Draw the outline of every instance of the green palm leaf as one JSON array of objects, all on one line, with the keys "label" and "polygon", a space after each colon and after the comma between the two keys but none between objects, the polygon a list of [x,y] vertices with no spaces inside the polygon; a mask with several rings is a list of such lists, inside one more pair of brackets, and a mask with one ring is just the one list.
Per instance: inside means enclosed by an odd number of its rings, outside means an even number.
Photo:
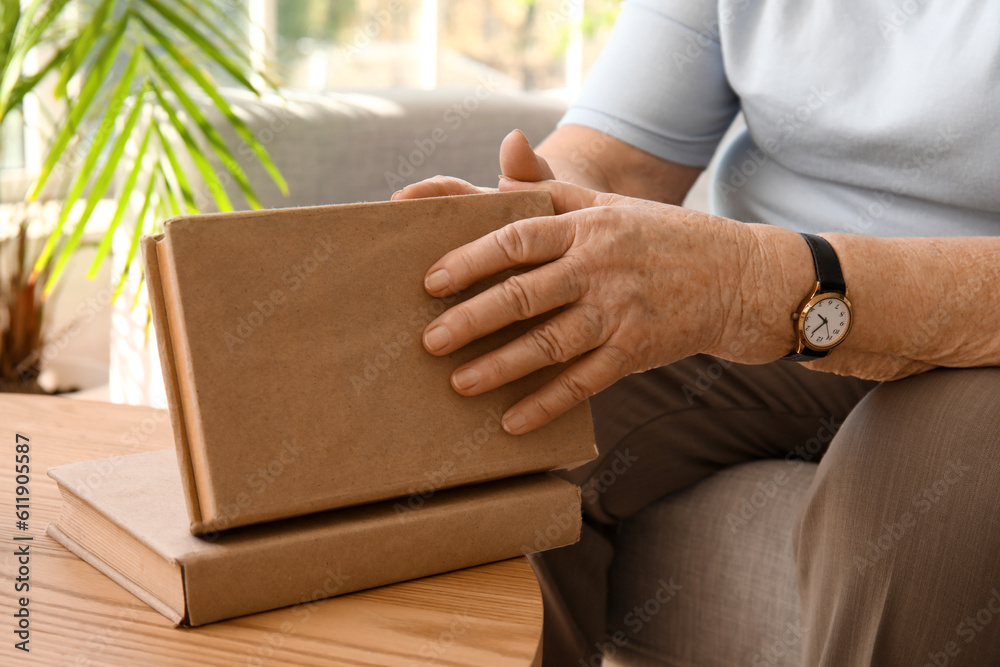
[{"label": "green palm leaf", "polygon": [[[256,92],[256,87],[247,79],[242,70],[215,45],[190,23],[182,18],[160,0],[142,0],[142,3],[152,8],[186,37],[207,57],[213,62],[219,65],[239,83],[249,90]],[[151,24],[140,12],[136,12],[136,16],[143,22],[147,29],[151,29]],[[151,34],[155,28],[150,30]]]},{"label": "green palm leaf", "polygon": [[210,123],[199,107],[183,88],[177,79],[158,58],[149,53],[148,58],[161,81],[165,83],[190,118],[199,129],[220,161],[236,182],[250,206],[254,208],[260,208],[260,204],[256,197],[248,178],[217,128]]},{"label": "green palm leaf", "polygon": [[166,199],[169,204],[169,212],[171,217],[181,215],[181,208],[174,192],[170,185],[166,174],[162,167],[162,163],[155,166],[156,173],[159,177],[157,192],[161,199]]},{"label": "green palm leaf", "polygon": [[79,94],[70,109],[67,121],[55,139],[33,187],[28,196],[29,201],[37,199],[56,165],[64,156],[67,147],[76,134],[86,116],[91,110],[91,106],[101,88],[105,78],[121,48],[127,24],[127,18],[123,16],[115,25],[95,59],[93,70],[86,80]]},{"label": "green palm leaf", "polygon": [[[0,36],[0,73],[6,73],[15,32],[21,19],[21,9],[20,0],[0,0]],[[0,107],[0,118],[2,118],[3,107]]]},{"label": "green palm leaf", "polygon": [[236,115],[231,106],[219,92],[217,86],[178,49],[176,45],[150,23],[142,19],[147,29],[168,53],[176,64],[201,88],[230,123],[239,136],[253,151],[283,194],[287,194],[288,190],[286,183],[260,143],[243,120]]},{"label": "green palm leaf", "polygon": [[130,244],[126,259],[124,263],[124,268],[120,277],[112,298],[114,300],[117,298],[125,284],[127,279],[129,269],[134,258],[139,244],[139,241],[144,229],[144,223],[152,198],[153,188],[156,180],[154,173],[149,179],[144,195],[142,208],[136,219]]},{"label": "green palm leaf", "polygon": [[[167,159],[171,169],[174,178],[177,183],[188,213],[194,213],[198,210],[194,199],[193,190],[189,181],[170,142],[164,135],[159,125],[154,123],[159,140],[160,147]],[[168,181],[168,187],[172,192],[173,188],[169,188],[169,179]],[[162,163],[159,165],[162,170]]]},{"label": "green palm leaf", "polygon": [[[149,217],[198,212],[197,190],[204,187],[220,211],[233,209],[222,179],[230,176],[251,207],[260,207],[259,200],[232,147],[205,113],[206,104],[216,109],[284,193],[288,186],[263,146],[223,94],[206,67],[220,68],[236,85],[259,96],[262,92],[252,81],[271,82],[253,66],[246,33],[219,3],[199,0],[29,0],[0,0],[0,122],[44,81],[53,79],[57,98],[65,98],[66,112],[57,123],[41,168],[26,199],[37,200],[62,165],[72,168],[58,218],[34,264],[33,279],[43,281],[48,294],[64,275],[68,260],[78,248],[99,203],[117,182],[117,204],[88,273],[92,277],[111,252],[111,236],[131,221],[132,203],[142,210],[130,231],[135,240],[149,227]],[[35,71],[24,73],[27,54],[43,42],[41,63]],[[124,158],[128,146],[137,146],[133,161]],[[137,253],[133,242],[125,262],[130,263]],[[226,176],[212,164],[215,159],[229,172]],[[207,97],[191,96],[194,88]]]},{"label": "green palm leaf", "polygon": [[131,196],[139,177],[143,170],[143,161],[151,139],[153,135],[154,123],[150,122],[136,155],[132,169],[118,195],[118,203],[114,214],[95,255],[87,276],[90,279],[94,278],[104,260],[111,250],[114,232],[124,217],[125,213],[129,207]]},{"label": "green palm leaf", "polygon": [[36,15],[42,7],[44,0],[34,0],[21,12],[16,12],[9,4],[18,0],[5,0],[3,21],[4,25],[2,39],[6,42],[5,57],[0,80],[0,120],[10,108],[10,99],[13,91],[21,77],[24,61],[30,51],[36,46],[70,0],[49,0],[40,16],[36,20]]},{"label": "green palm leaf", "polygon": [[56,96],[66,98],[66,88],[70,79],[77,72],[91,52],[94,44],[99,40],[102,31],[114,5],[116,0],[102,0],[94,11],[92,18],[85,27],[73,41],[71,54],[61,72],[60,78],[56,84]]},{"label": "green palm leaf", "polygon": [[84,190],[96,164],[113,133],[115,123],[126,105],[144,48],[140,45],[135,51],[130,59],[121,79],[114,90],[104,115],[101,119],[90,147],[63,202],[57,224],[61,228],[68,217],[73,206]]},{"label": "green palm leaf", "polygon": [[141,95],[134,103],[123,128],[112,148],[101,171],[88,194],[85,207],[70,237],[63,246],[45,286],[46,293],[50,292],[65,268],[66,263],[79,244],[88,221],[105,193],[109,188],[118,168],[118,164],[131,138],[130,135],[138,121],[142,110]]},{"label": "green palm leaf", "polygon": [[[205,155],[189,131],[176,110],[156,84],[151,84],[160,106],[167,115],[169,121],[187,148],[188,153],[206,184],[216,204],[220,211],[232,211],[232,205],[225,192],[224,187]],[[175,174],[182,173],[182,169],[175,167]]]}]

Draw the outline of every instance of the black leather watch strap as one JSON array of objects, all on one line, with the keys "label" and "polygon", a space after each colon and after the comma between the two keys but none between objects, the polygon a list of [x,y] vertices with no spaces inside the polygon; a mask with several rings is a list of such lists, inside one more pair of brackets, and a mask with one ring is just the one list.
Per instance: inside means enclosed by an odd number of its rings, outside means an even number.
[{"label": "black leather watch strap", "polygon": [[[846,283],[840,265],[839,259],[833,247],[826,239],[813,234],[801,233],[812,252],[817,281],[820,285],[818,293],[834,292],[846,295]],[[822,358],[828,354],[829,350],[814,350],[803,345],[802,352],[794,352],[782,357],[783,360],[801,362]]]},{"label": "black leather watch strap", "polygon": [[791,353],[781,358],[781,360],[800,362],[805,362],[825,357],[828,353],[828,350],[817,351],[810,348],[804,347],[802,353]]},{"label": "black leather watch strap", "polygon": [[820,292],[838,292],[842,294],[846,293],[846,285],[840,265],[839,259],[831,244],[825,239],[817,235],[802,233],[801,235],[805,240],[812,251],[817,280],[820,284]]}]

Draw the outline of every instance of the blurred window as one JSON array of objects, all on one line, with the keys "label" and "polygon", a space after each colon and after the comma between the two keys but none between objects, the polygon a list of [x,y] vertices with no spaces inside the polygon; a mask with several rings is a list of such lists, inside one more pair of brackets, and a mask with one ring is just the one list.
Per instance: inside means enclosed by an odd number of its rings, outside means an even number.
[{"label": "blurred window", "polygon": [[572,97],[603,44],[618,13],[618,0],[251,0],[251,16],[260,16],[271,61],[280,84],[292,88],[317,90],[343,88],[476,86],[486,80],[503,89],[563,91]]}]

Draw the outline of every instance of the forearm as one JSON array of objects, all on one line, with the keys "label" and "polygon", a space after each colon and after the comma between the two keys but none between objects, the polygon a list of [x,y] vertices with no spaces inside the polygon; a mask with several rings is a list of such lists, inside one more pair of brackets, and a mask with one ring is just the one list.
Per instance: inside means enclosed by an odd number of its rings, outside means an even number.
[{"label": "forearm", "polygon": [[603,192],[612,192],[632,197],[672,204],[680,205],[703,168],[682,165],[659,158],[594,129],[575,125],[563,125],[537,147],[536,152],[547,161],[556,179]]},{"label": "forearm", "polygon": [[[836,250],[842,266],[853,310],[853,326],[845,341],[825,358],[808,363],[809,368],[869,379],[894,380],[939,366],[968,367],[1000,365],[1000,304],[994,290],[987,289],[1000,279],[1000,238],[881,238],[843,234],[823,234]],[[741,319],[755,322],[744,326],[744,336],[760,341],[752,350],[739,350],[737,331],[726,331],[716,353],[726,357],[727,348],[750,362],[766,362],[787,354],[796,344],[791,316],[815,280],[811,254],[801,236],[787,229],[762,225],[747,225],[760,250],[759,261],[747,263],[751,279],[744,283],[755,290],[756,297],[743,293],[742,302],[748,304]]]}]

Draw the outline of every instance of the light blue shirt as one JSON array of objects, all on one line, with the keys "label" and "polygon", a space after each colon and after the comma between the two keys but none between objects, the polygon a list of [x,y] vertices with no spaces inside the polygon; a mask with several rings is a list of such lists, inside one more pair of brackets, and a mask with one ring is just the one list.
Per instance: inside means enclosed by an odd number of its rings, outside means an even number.
[{"label": "light blue shirt", "polygon": [[[773,223],[809,233],[837,231],[884,236],[1000,235],[1000,3],[977,0],[842,0],[834,3],[803,0],[631,0],[625,3],[608,44],[590,73],[579,99],[560,122],[592,127],[661,158],[686,165],[706,166],[718,148],[721,156],[712,179],[712,207],[716,214],[744,221]],[[720,141],[737,112],[742,111],[748,126],[720,148]]]}]

